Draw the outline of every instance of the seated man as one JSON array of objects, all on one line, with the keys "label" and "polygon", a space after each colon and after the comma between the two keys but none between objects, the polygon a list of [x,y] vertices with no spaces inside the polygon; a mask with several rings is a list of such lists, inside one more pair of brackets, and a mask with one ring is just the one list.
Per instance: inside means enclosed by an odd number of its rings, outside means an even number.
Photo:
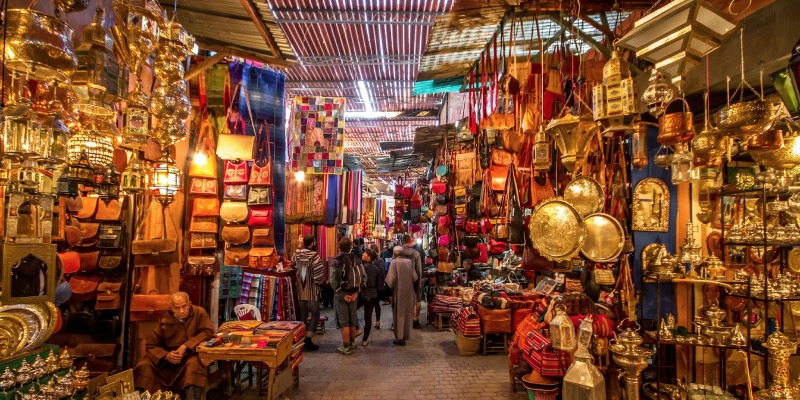
[{"label": "seated man", "polygon": [[153,333],[146,341],[146,355],[135,367],[135,386],[153,392],[157,390],[168,390],[178,393],[185,391],[185,400],[199,400],[206,386],[207,370],[195,352],[195,348],[201,343],[213,337],[214,330],[205,309],[191,304],[188,294],[184,292],[175,292],[170,299],[170,311],[161,316]]}]

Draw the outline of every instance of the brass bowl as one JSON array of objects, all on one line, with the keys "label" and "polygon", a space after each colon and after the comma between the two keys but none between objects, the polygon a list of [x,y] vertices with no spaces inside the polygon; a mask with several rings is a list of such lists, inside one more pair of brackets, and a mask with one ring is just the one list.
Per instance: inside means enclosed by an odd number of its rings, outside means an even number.
[{"label": "brass bowl", "polygon": [[[754,135],[747,143],[747,151],[755,151],[778,150],[784,146],[784,130],[773,127],[773,128],[759,134]],[[787,135],[791,133],[787,131]]]},{"label": "brass bowl", "polygon": [[701,132],[692,139],[692,147],[694,158],[694,164],[698,166],[704,166],[718,164],[720,157],[725,153],[726,147],[726,140],[720,131],[715,128],[707,128]]},{"label": "brass bowl", "polygon": [[789,137],[784,137],[784,146],[778,150],[751,151],[750,153],[755,162],[765,167],[777,170],[788,170],[800,165],[800,152],[794,149],[795,145],[800,146],[800,143],[797,142],[798,136],[793,136]]},{"label": "brass bowl", "polygon": [[688,103],[682,97],[671,101],[666,107],[667,111],[673,102],[681,100],[684,104],[683,111],[679,111],[663,114],[659,119],[659,133],[656,140],[663,145],[670,145],[688,142],[692,140],[694,136],[693,114],[689,109]]},{"label": "brass bowl", "polygon": [[[569,203],[560,198],[546,200],[539,204],[531,216],[528,224],[529,234],[533,247],[543,256],[553,261],[565,261],[570,259],[580,251],[585,235],[585,226],[581,214]],[[560,232],[553,236],[552,232]]]},{"label": "brass bowl", "polygon": [[772,126],[772,112],[769,103],[763,100],[758,99],[751,101],[734,103],[728,105],[721,110],[719,114],[720,121],[719,126],[727,135],[743,142],[747,141],[754,135],[764,132]]},{"label": "brass bowl", "polygon": [[70,74],[77,68],[77,59],[73,46],[74,32],[67,24],[61,21],[56,17],[28,9],[8,9],[6,19],[6,65],[9,69],[28,74],[31,79],[42,81],[65,81]]},{"label": "brass bowl", "polygon": [[625,239],[625,235],[622,225],[613,216],[603,213],[595,213],[585,217],[584,221],[586,233],[584,242],[581,248],[581,253],[588,259],[595,262],[602,263],[612,262],[617,259],[623,250]]}]

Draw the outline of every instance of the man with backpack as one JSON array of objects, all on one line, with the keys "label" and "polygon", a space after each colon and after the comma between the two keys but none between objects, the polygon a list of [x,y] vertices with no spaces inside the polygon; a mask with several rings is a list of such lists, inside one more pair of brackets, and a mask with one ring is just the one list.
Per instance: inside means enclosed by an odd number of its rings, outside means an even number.
[{"label": "man with backpack", "polygon": [[351,252],[353,244],[350,238],[343,238],[338,242],[339,254],[331,260],[330,271],[330,282],[335,292],[334,307],[337,320],[341,329],[342,345],[336,351],[347,356],[352,353],[355,348],[354,341],[362,332],[357,330],[358,321],[357,312],[357,302],[360,292],[366,281],[366,274],[360,259],[356,258]]},{"label": "man with backpack", "polygon": [[316,250],[316,240],[314,236],[306,236],[303,240],[303,248],[299,250],[293,255],[292,262],[297,271],[296,278],[296,289],[299,296],[299,316],[301,321],[307,323],[304,351],[316,351],[320,347],[312,342],[320,317],[319,299],[320,287],[324,281],[324,265]]}]

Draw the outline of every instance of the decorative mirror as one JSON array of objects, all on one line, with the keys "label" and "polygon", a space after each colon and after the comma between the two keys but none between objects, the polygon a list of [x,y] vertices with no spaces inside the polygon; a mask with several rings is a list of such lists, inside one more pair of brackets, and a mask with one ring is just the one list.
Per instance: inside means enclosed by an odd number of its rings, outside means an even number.
[{"label": "decorative mirror", "polygon": [[2,251],[3,266],[2,283],[2,296],[0,300],[4,304],[35,303],[54,300],[56,282],[60,274],[58,270],[57,261],[56,245],[42,244],[4,244]]},{"label": "decorative mirror", "polygon": [[53,198],[49,196],[30,195],[15,193],[8,195],[8,206],[6,222],[6,241],[16,243],[49,243],[51,239],[52,227]]},{"label": "decorative mirror", "polygon": [[637,231],[662,232],[667,232],[669,228],[669,210],[670,194],[668,188],[664,182],[656,178],[646,178],[639,182],[634,189],[632,230]]}]

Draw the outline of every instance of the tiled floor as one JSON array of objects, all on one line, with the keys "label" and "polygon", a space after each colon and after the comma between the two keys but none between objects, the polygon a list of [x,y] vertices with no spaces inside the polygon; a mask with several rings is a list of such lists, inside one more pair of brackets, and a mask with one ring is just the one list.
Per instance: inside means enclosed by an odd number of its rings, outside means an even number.
[{"label": "tiled floor", "polygon": [[[324,309],[323,313],[329,317],[325,335],[316,337],[315,342],[322,346],[319,351],[306,353],[300,368],[301,374],[299,389],[295,388],[291,396],[283,397],[294,399],[336,400],[361,399],[461,399],[466,400],[527,399],[527,395],[520,392],[513,394],[510,390],[506,355],[470,356],[460,356],[453,340],[453,333],[448,331],[439,332],[431,326],[414,331],[408,344],[403,347],[392,344],[391,321],[391,306],[382,306],[382,329],[372,331],[368,347],[362,347],[360,337],[355,353],[347,356],[336,353],[335,349],[341,345],[340,331],[335,326],[331,309]],[[363,316],[363,311],[359,309],[359,316]]]}]

